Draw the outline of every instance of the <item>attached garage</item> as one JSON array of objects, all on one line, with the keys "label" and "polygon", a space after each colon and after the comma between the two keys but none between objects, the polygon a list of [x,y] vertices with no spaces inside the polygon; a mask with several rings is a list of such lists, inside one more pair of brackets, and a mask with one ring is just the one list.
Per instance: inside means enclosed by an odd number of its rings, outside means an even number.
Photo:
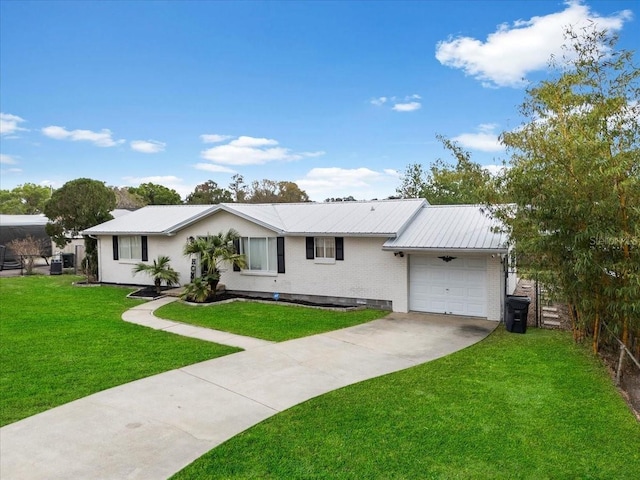
[{"label": "attached garage", "polygon": [[487,263],[485,257],[474,257],[442,255],[441,256],[412,254],[409,258],[409,309],[414,311],[483,317],[487,317]]},{"label": "attached garage", "polygon": [[407,288],[406,308],[412,311],[480,317],[497,321],[501,320],[505,294],[511,293],[507,268],[508,252],[505,233],[501,233],[500,224],[478,205],[429,205],[423,207],[410,224],[396,237],[385,242],[383,249],[394,253],[397,257],[404,258],[408,257],[406,282]]}]

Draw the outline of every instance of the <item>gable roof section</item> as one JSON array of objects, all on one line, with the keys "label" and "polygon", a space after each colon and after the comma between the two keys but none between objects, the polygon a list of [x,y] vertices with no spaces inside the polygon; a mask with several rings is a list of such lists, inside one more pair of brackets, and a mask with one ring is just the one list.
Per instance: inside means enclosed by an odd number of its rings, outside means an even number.
[{"label": "gable roof section", "polygon": [[190,224],[197,221],[214,210],[218,206],[206,205],[156,205],[145,207],[85,230],[81,233],[88,235],[146,234],[151,235],[171,235]]},{"label": "gable roof section", "polygon": [[152,235],[172,235],[184,228],[220,210],[228,212],[281,234],[290,235],[331,235],[396,237],[427,202],[421,199],[358,202],[275,204],[243,204],[148,206],[131,213],[123,218],[117,218],[86,230],[82,233],[90,235],[145,234]]},{"label": "gable roof section", "polygon": [[499,223],[493,219],[477,205],[436,205],[423,207],[415,218],[402,234],[395,238],[389,239],[382,247],[386,250],[424,250],[464,250],[506,252],[506,235],[492,231]]}]

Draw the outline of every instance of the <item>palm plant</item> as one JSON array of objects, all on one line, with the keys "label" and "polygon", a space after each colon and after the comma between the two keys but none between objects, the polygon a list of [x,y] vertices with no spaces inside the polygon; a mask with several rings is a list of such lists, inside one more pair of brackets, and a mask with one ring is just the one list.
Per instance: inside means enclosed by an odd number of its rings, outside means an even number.
[{"label": "palm plant", "polygon": [[203,237],[199,237],[187,243],[184,248],[184,255],[199,254],[202,272],[202,276],[211,288],[211,292],[215,294],[216,288],[220,278],[220,269],[224,263],[235,265],[241,268],[246,266],[245,256],[237,253],[233,242],[241,237],[235,229],[229,229],[226,233],[220,232],[216,235],[208,235]]},{"label": "palm plant", "polygon": [[161,294],[161,285],[164,280],[167,286],[171,286],[178,283],[179,277],[179,273],[172,268],[169,264],[171,259],[167,256],[159,256],[157,260],[155,258],[152,264],[140,263],[136,264],[133,269],[133,273],[134,275],[140,272],[144,272],[153,278],[157,293]]},{"label": "palm plant", "polygon": [[186,285],[183,292],[180,296],[181,299],[193,302],[202,303],[206,302],[209,297],[211,293],[211,289],[209,283],[205,279],[201,278],[195,278],[192,282]]}]

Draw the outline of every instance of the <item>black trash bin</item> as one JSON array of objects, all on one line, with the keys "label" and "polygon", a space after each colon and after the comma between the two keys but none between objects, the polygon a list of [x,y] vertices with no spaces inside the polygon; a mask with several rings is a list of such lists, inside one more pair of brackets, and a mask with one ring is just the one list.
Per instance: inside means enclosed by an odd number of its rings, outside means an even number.
[{"label": "black trash bin", "polygon": [[52,259],[50,263],[50,275],[62,275],[63,263],[61,259]]},{"label": "black trash bin", "polygon": [[75,266],[74,261],[75,254],[73,253],[65,253],[63,254],[62,255],[62,263],[63,268],[72,268]]},{"label": "black trash bin", "polygon": [[506,301],[505,316],[506,314],[505,322],[506,330],[513,333],[526,333],[527,325],[527,318],[529,306],[531,302],[531,298],[524,296],[518,296],[508,295]]}]

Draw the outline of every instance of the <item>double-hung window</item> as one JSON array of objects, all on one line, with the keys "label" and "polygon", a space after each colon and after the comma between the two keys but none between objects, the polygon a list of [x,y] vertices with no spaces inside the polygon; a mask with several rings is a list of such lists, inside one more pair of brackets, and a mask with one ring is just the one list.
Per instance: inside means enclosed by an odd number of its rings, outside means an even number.
[{"label": "double-hung window", "polygon": [[274,272],[278,272],[277,243],[277,237],[242,237],[241,242],[241,253],[245,256],[247,265],[246,269],[251,271]]},{"label": "double-hung window", "polygon": [[335,237],[314,237],[315,259],[335,260]]},{"label": "double-hung window", "polygon": [[147,261],[148,257],[147,236],[113,236],[113,260],[128,260]]},{"label": "double-hung window", "polygon": [[332,264],[338,261],[344,261],[344,237],[306,237],[306,258],[310,260],[315,260],[315,263],[321,263]]}]

